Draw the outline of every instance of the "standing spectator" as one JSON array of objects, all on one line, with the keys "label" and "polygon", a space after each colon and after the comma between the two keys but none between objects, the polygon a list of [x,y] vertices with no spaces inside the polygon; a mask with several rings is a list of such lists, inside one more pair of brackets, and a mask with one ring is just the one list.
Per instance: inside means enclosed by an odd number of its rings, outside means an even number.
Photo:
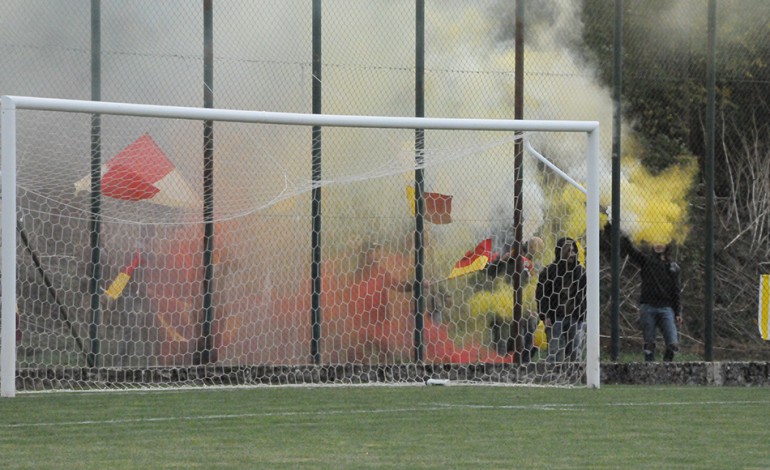
[{"label": "standing spectator", "polygon": [[[621,240],[621,256],[626,256],[641,269],[640,323],[643,335],[643,352],[645,361],[655,361],[656,335],[659,329],[663,337],[666,348],[663,357],[663,361],[672,361],[679,348],[677,327],[683,324],[680,300],[680,266],[670,258],[671,244],[653,244],[651,252],[642,252],[634,246],[627,237],[623,236]],[[611,225],[607,224],[605,231]]]},{"label": "standing spectator", "polygon": [[544,322],[548,339],[548,360],[552,362],[573,361],[577,360],[582,350],[582,334],[586,313],[586,270],[579,264],[576,242],[570,238],[562,238],[557,241],[555,249],[555,260],[540,272],[536,292],[536,297],[540,319]]},{"label": "standing spectator", "polygon": [[[491,316],[489,324],[491,331],[492,341],[500,355],[516,351],[522,363],[530,362],[533,349],[534,335],[538,323],[536,315],[529,311],[523,312],[522,318],[517,321],[512,321],[510,309],[503,313],[496,312]],[[493,280],[501,275],[507,284],[511,285],[513,276],[516,270],[517,255],[514,249],[512,240],[513,236],[512,232],[506,232],[502,238],[504,242],[501,244],[493,239],[493,246],[492,251],[495,258],[487,264],[485,269],[488,280]],[[537,255],[538,259],[542,258],[544,243],[539,237],[534,236],[520,245],[522,246],[520,287],[525,288],[537,271],[533,256]],[[499,286],[492,286],[496,290]]]}]

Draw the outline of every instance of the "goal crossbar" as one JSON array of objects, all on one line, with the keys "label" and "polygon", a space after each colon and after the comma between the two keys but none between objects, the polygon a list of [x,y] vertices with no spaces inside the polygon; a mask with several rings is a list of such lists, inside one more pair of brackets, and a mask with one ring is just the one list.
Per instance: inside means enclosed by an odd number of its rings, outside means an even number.
[{"label": "goal crossbar", "polygon": [[[534,131],[551,132],[585,133],[587,140],[586,163],[587,167],[586,194],[586,249],[587,295],[586,386],[597,389],[600,385],[599,362],[599,149],[600,130],[598,121],[470,119],[309,114],[168,106],[58,99],[7,95],[2,97],[2,216],[2,273],[16,273],[16,227],[16,110],[49,111],[178,119],[307,126],[443,130],[526,132]],[[2,280],[2,307],[0,345],[0,396],[11,397],[15,395],[15,376],[16,358],[15,335],[16,293],[16,275],[3,275]]]}]

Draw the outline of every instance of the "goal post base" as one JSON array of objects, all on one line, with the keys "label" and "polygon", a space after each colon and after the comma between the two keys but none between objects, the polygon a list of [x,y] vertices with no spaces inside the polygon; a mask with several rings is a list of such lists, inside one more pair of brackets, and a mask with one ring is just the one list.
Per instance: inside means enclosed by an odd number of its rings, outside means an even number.
[{"label": "goal post base", "polygon": [[308,365],[286,366],[201,366],[181,368],[119,369],[60,368],[52,369],[19,369],[16,381],[16,388],[27,391],[73,390],[128,390],[140,388],[167,388],[235,386],[306,385],[375,385],[423,384],[430,379],[438,379],[451,384],[542,386],[580,385],[579,378],[584,376],[584,366],[565,363],[558,364],[532,363],[524,365],[523,364],[438,364],[370,365],[348,364],[317,366]]}]

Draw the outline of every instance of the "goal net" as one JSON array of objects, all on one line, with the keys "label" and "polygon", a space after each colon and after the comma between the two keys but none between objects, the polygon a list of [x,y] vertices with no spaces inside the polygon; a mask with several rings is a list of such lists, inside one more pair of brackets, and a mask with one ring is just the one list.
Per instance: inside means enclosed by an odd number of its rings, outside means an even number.
[{"label": "goal net", "polygon": [[424,383],[427,379],[524,385],[599,386],[598,262],[598,126],[596,122],[411,118],[293,114],[75,101],[5,96],[2,102],[2,325],[0,336],[0,377],[3,396],[13,396],[16,391],[278,384]]}]

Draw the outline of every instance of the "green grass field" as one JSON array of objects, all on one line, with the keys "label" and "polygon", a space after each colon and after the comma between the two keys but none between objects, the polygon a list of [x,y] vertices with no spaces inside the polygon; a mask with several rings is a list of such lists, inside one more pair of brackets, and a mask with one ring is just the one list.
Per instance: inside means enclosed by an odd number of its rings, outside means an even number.
[{"label": "green grass field", "polygon": [[3,468],[148,468],[442,468],[770,468],[770,390],[766,388],[605,386],[598,390],[449,385],[445,386],[289,387],[138,392],[23,394],[0,401],[0,452]]}]

